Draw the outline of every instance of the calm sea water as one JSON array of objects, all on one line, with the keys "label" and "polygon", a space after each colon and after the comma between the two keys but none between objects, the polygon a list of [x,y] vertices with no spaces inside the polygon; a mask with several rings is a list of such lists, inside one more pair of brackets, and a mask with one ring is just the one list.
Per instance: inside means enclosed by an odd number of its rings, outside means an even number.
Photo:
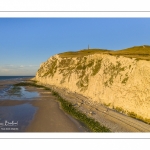
[{"label": "calm sea water", "polygon": [[[21,101],[22,100],[31,100],[35,98],[35,97],[39,97],[39,93],[38,92],[28,91],[24,88],[26,87],[20,87],[14,88],[14,86],[9,84],[3,88],[0,89],[0,101],[3,101],[7,102],[8,106],[6,106],[0,105],[0,132],[23,132],[32,120],[38,108],[29,103],[29,101],[27,101],[22,104],[16,105],[18,104],[12,103],[15,102],[17,100]],[[35,76],[0,76],[0,83],[1,81],[16,80],[20,81],[23,79],[31,78]],[[12,101],[10,104],[10,100]]]},{"label": "calm sea water", "polygon": [[28,125],[29,125],[33,118],[38,108],[31,105],[32,104],[26,103],[24,104],[12,106],[0,106],[0,132],[24,132],[24,131]]},{"label": "calm sea water", "polygon": [[0,80],[11,80],[16,79],[14,80],[18,79],[29,78],[33,78],[35,76],[0,76]]}]

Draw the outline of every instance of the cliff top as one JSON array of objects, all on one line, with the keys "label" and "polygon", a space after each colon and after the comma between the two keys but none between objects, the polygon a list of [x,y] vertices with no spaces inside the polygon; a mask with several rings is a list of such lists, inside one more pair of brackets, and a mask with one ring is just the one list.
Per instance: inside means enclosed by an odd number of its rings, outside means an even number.
[{"label": "cliff top", "polygon": [[132,58],[136,58],[140,60],[140,59],[143,60],[150,60],[150,46],[146,45],[141,45],[143,46],[136,46],[129,48],[121,50],[113,51],[114,50],[98,49],[85,49],[78,51],[74,52],[76,51],[71,51],[58,54],[61,57],[65,57],[63,58],[70,57],[81,57],[94,54],[105,54],[114,55],[127,57]]}]

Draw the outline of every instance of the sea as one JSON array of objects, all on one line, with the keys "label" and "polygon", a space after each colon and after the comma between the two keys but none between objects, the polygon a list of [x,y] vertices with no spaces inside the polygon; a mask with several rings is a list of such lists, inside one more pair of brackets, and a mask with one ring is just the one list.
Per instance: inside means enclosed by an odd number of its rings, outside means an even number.
[{"label": "sea", "polygon": [[35,76],[0,76],[0,80],[13,80],[20,79],[18,80],[25,78],[33,78]]},{"label": "sea", "polygon": [[[35,98],[39,96],[39,93],[37,92],[32,91],[28,91],[24,88],[26,87],[19,87],[19,88],[14,90],[13,87],[14,86],[10,84],[6,85],[3,89],[3,81],[9,81],[16,80],[20,81],[22,80],[35,77],[33,76],[0,76],[0,85],[2,85],[0,89],[0,132],[24,132],[26,128],[30,123],[34,117],[35,114],[38,108],[29,103],[29,99],[30,101]],[[16,101],[22,101],[24,102],[19,103]],[[4,104],[5,102],[5,106]]]}]

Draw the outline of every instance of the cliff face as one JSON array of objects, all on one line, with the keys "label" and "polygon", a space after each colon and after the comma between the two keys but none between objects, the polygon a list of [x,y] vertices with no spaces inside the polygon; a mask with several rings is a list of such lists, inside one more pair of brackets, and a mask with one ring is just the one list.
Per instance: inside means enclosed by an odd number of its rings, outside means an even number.
[{"label": "cliff face", "polygon": [[48,59],[46,62],[42,63],[36,75],[36,80],[46,84],[54,85],[61,88],[66,88],[71,91],[79,93],[87,97],[93,101],[104,104],[111,108],[113,108],[144,120],[150,120],[150,61],[143,60],[139,60],[135,58],[128,58],[123,56],[119,56],[102,53],[96,53],[90,55],[70,57],[61,57],[60,55],[56,55]]}]

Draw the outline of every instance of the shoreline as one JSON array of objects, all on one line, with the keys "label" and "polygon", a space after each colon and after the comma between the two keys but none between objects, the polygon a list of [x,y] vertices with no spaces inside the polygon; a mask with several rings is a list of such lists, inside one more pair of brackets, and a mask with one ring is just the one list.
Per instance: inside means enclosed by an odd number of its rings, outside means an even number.
[{"label": "shoreline", "polygon": [[[52,104],[50,101],[51,105],[48,101],[46,102],[31,102],[32,105],[38,108],[38,109],[32,120],[28,126],[26,127],[25,132],[61,132],[86,132],[89,131],[76,120],[69,115],[65,113],[64,112],[64,111],[59,108],[59,106],[58,102],[52,102],[56,104]],[[53,110],[51,106],[52,111],[49,110],[50,106],[49,108],[50,104],[52,107],[53,105]]]},{"label": "shoreline", "polygon": [[[85,131],[91,132],[89,131],[98,132],[110,132],[109,129],[101,125],[96,121],[90,117],[88,117],[80,111],[74,107],[71,103],[62,98],[58,93],[52,90],[48,87],[47,87],[40,85],[36,84],[35,81],[29,81],[25,83],[20,83],[15,85],[17,86],[21,86],[32,87],[36,89],[37,88],[42,88],[47,91],[51,92],[53,97],[54,97],[56,101],[60,103],[59,108],[60,106],[60,108],[65,114],[70,115],[70,118],[71,116],[73,120],[74,118],[78,123],[79,121],[80,126],[84,127],[87,130]],[[47,102],[49,102],[48,100]]]},{"label": "shoreline", "polygon": [[[33,106],[34,108],[38,108],[37,109],[31,120],[29,120],[29,124],[27,125],[23,131],[18,131],[21,132],[88,132],[86,131],[90,132],[87,129],[71,116],[65,113],[60,107],[60,105],[55,96],[54,96],[48,91],[42,88],[38,88],[27,86],[24,88],[28,91],[33,92],[37,92],[41,95],[38,97],[30,99],[14,100],[5,99],[3,100],[1,96],[0,101],[0,107],[3,108],[10,108],[23,106],[25,104],[29,104]],[[28,80],[15,80],[11,81],[4,81],[0,83],[2,89],[8,85],[13,85],[19,83],[24,83],[30,81]],[[28,110],[22,110],[25,111],[30,111]],[[1,132],[6,132],[4,131],[0,131]],[[25,82],[20,82],[23,81]],[[9,131],[12,132],[14,131]]]},{"label": "shoreline", "polygon": [[[48,97],[44,94],[45,95],[41,96],[40,100],[36,101],[36,100],[29,102],[34,106],[38,108],[38,109],[34,117],[30,123],[27,127],[25,131],[26,132],[87,132],[87,129],[86,129],[76,120],[71,116],[67,114],[61,109],[60,105],[55,96],[54,96],[48,92]],[[40,91],[44,91],[42,92],[46,93],[45,90],[41,89],[37,92],[43,93]],[[46,98],[44,98],[45,96],[46,96]]]},{"label": "shoreline", "polygon": [[44,86],[58,92],[61,97],[69,102],[80,111],[89,117],[92,118],[97,121],[103,126],[110,129],[111,132],[150,132],[150,125],[139,120],[128,116],[124,114],[120,113],[115,110],[109,108],[101,104],[97,104],[97,103],[92,104],[89,99],[77,93],[72,92],[65,89],[61,89],[55,86],[46,84],[43,84],[39,82],[36,83],[39,85]]},{"label": "shoreline", "polygon": [[[103,105],[97,104],[92,104],[89,99],[77,93],[74,93],[65,89],[61,89],[51,85],[46,85],[36,81],[33,81],[33,77],[29,80],[24,80],[24,82],[19,82],[21,81],[14,82],[14,84],[20,84],[20,86],[24,86],[28,91],[33,92],[38,92],[41,94],[40,98],[34,98],[31,100],[15,100],[17,101],[12,100],[6,101],[8,100],[2,101],[0,99],[0,106],[16,106],[22,104],[26,104],[26,103],[30,104],[34,107],[37,107],[38,109],[34,116],[27,127],[25,131],[26,132],[89,132],[92,131],[85,128],[87,127],[87,123],[82,120],[82,115],[85,117],[93,119],[88,121],[94,121],[98,122],[101,126],[106,127],[106,129],[110,129],[110,132],[150,132],[150,125],[142,122],[138,120],[125,115],[110,109]],[[40,126],[43,126],[43,128],[47,129],[46,125],[51,124],[52,127],[55,125],[50,123],[53,122],[61,119],[56,118],[56,115],[58,111],[58,114],[64,114],[64,120],[68,120],[67,121],[70,125],[75,127],[75,128],[68,131],[66,130],[56,130],[54,131],[54,127],[53,130],[48,131],[41,129],[37,129],[37,125],[39,126],[38,128],[40,128]],[[66,112],[63,107],[64,102],[66,106],[68,105],[71,112],[70,114],[70,112]],[[74,117],[76,118],[72,112],[76,114],[76,111],[80,113],[78,113],[79,118],[76,120]],[[51,111],[51,105],[55,105],[56,110],[55,114],[53,108]],[[45,124],[40,122],[41,117],[43,120],[45,116],[45,120],[41,121],[46,123]],[[61,121],[60,120],[59,127],[57,128],[61,129],[60,128]],[[48,119],[52,117],[55,119],[51,120]],[[27,86],[30,82],[31,86]],[[46,119],[45,114],[48,114]],[[75,112],[73,112],[73,111],[75,107]],[[98,132],[103,132],[101,131],[95,131]],[[60,101],[64,101],[63,103]],[[81,120],[81,122],[79,121],[78,120]],[[84,122],[84,124],[81,123]],[[69,125],[64,126],[65,127]],[[22,85],[25,84],[27,85]],[[71,105],[71,110],[70,108]]]}]

